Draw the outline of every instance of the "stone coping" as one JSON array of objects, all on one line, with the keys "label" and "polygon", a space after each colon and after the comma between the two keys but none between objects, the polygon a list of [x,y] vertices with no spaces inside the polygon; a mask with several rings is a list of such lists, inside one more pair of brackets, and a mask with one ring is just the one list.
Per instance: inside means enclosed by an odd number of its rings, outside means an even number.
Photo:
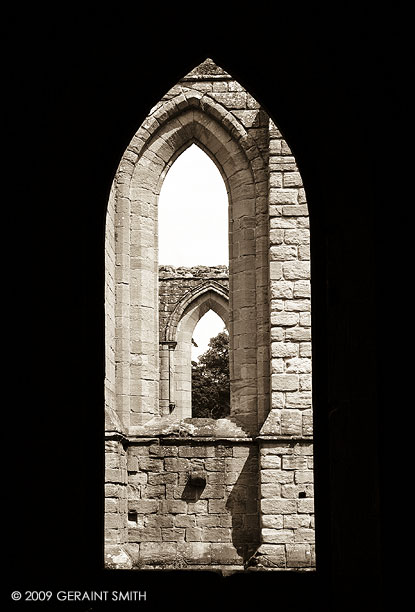
[{"label": "stone coping", "polygon": [[171,436],[181,438],[194,438],[199,437],[216,439],[220,437],[229,438],[245,438],[252,437],[237,422],[235,419],[229,418],[218,419],[198,418],[187,418],[182,420],[178,420],[172,415],[160,417],[155,417],[142,426],[129,427],[129,436],[135,436],[139,437],[146,436]]},{"label": "stone coping", "polygon": [[312,442],[313,438],[309,436],[266,434],[262,433],[256,434],[246,431],[240,426],[235,418],[212,419],[204,418],[187,418],[179,421],[173,415],[161,417],[155,417],[142,426],[134,426],[129,428],[128,432],[117,430],[106,430],[106,437],[122,439],[130,442],[139,441],[143,442],[162,438],[166,441],[169,440],[175,443],[185,442],[190,440],[201,443],[227,441],[237,442],[268,441],[299,441]]}]

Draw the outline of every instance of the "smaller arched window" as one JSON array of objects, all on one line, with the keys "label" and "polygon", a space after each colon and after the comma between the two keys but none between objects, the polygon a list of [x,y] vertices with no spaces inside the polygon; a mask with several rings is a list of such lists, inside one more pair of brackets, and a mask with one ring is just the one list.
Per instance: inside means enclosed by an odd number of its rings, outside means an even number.
[{"label": "smaller arched window", "polygon": [[[195,291],[186,293],[176,306],[169,319],[165,332],[165,340],[161,344],[161,377],[170,383],[161,387],[166,395],[168,389],[170,412],[174,412],[178,419],[189,418],[193,416],[202,416],[193,414],[192,407],[192,367],[195,329],[204,316],[213,311],[222,322],[221,331],[227,330],[229,312],[227,291],[218,283],[206,282],[200,284]],[[161,406],[167,405],[164,395],[161,399]],[[229,379],[229,360],[225,374]],[[165,352],[168,347],[170,352]],[[215,418],[212,413],[211,418]]]},{"label": "smaller arched window", "polygon": [[216,419],[228,416],[230,412],[230,386],[229,363],[229,334],[224,322],[213,310],[209,310],[198,322],[193,333],[192,344],[191,410],[193,418],[211,418]]}]

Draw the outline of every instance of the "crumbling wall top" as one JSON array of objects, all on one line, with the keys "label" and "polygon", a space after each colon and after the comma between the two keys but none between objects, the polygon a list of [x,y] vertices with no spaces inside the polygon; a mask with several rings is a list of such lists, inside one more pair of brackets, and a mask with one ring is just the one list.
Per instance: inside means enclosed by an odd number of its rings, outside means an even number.
[{"label": "crumbling wall top", "polygon": [[200,265],[191,267],[181,266],[177,267],[168,265],[161,265],[159,268],[159,279],[189,278],[198,278],[202,279],[209,278],[217,278],[228,279],[229,275],[229,271],[227,265],[207,266]]}]

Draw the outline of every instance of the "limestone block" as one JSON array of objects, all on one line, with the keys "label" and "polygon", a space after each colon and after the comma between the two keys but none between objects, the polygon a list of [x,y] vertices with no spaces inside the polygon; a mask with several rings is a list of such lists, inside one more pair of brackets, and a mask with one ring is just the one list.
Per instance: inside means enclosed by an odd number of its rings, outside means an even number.
[{"label": "limestone block", "polygon": [[269,514],[275,515],[276,514],[295,514],[297,511],[296,501],[295,500],[272,498],[270,499],[262,499],[260,503],[261,511],[264,515]]},{"label": "limestone block", "polygon": [[119,510],[119,504],[118,499],[114,498],[106,498],[105,501],[105,512],[107,513],[118,512]]},{"label": "limestone block", "polygon": [[192,515],[188,517],[194,519],[197,527],[202,527],[200,528],[209,527],[217,527],[221,526],[221,517],[225,517],[228,515],[220,515],[212,514],[205,516],[197,516],[196,514],[194,518]]},{"label": "limestone block", "polygon": [[282,263],[277,261],[271,261],[270,264],[270,279],[273,280],[278,280],[282,278]]},{"label": "limestone block", "polygon": [[282,373],[284,372],[284,360],[281,358],[272,358],[271,361],[271,374]]},{"label": "limestone block", "polygon": [[[311,341],[311,328],[306,328],[299,327],[297,328],[286,329],[286,340],[289,341],[298,342]],[[300,354],[302,357],[301,353],[300,351]]]},{"label": "limestone block", "polygon": [[300,391],[311,391],[312,387],[312,378],[311,374],[301,374],[299,378],[300,378]]},{"label": "limestone block", "polygon": [[281,486],[280,484],[270,483],[265,483],[261,484],[261,498],[276,498],[281,497]]},{"label": "limestone block", "polygon": [[310,249],[309,245],[299,245],[298,250],[298,255],[300,260],[304,260],[309,261],[310,259]]},{"label": "limestone block", "polygon": [[152,514],[143,517],[144,521],[143,527],[158,528],[174,528],[174,517],[167,515]]},{"label": "limestone block", "polygon": [[[300,315],[300,326],[305,327],[311,327],[311,313],[309,312],[301,312]],[[311,304],[309,304],[310,309],[311,308]]]},{"label": "limestone block", "polygon": [[307,567],[311,566],[311,548],[309,544],[297,543],[299,544],[293,544],[289,543],[291,544],[286,544],[287,562],[287,567]]},{"label": "limestone block", "polygon": [[286,202],[288,203],[283,204],[282,211],[282,215],[288,217],[308,217],[308,208],[306,204],[297,204]]},{"label": "limestone block", "polygon": [[236,92],[218,93],[213,93],[214,97],[217,101],[228,109],[245,109],[247,102],[247,96],[246,92],[240,91],[234,91]]},{"label": "limestone block", "polygon": [[274,374],[271,376],[272,386],[272,390],[279,391],[296,391],[299,387],[299,379],[297,374]]},{"label": "limestone block", "polygon": [[232,544],[226,543],[212,543],[210,548],[211,552],[211,564],[232,565],[243,565],[243,557],[239,555],[236,549]]},{"label": "limestone block", "polygon": [[190,527],[186,528],[186,541],[189,542],[201,542],[203,539],[203,529],[199,527]]},{"label": "limestone block", "polygon": [[[286,245],[282,244],[277,246],[271,246],[270,251],[270,257],[271,261],[277,261],[286,262],[292,260],[297,260],[297,247],[294,245]],[[289,277],[284,274],[285,278],[289,278]],[[284,265],[283,267],[283,273],[284,271]]]},{"label": "limestone block", "polygon": [[284,232],[284,236],[283,241],[284,239],[285,244],[302,245],[308,245],[310,241],[310,237],[309,230],[305,229],[285,229]]},{"label": "limestone block", "polygon": [[303,470],[307,469],[307,458],[302,456],[288,455],[284,455],[282,458],[282,466],[283,470]]},{"label": "limestone block", "polygon": [[291,359],[287,359],[286,364],[286,371],[288,372],[307,373],[311,372],[311,358],[298,358],[296,357]]},{"label": "limestone block", "polygon": [[187,446],[180,446],[178,452],[178,457],[215,457],[215,452],[214,447],[207,447],[200,445],[202,446],[193,446],[195,447]]},{"label": "limestone block", "polygon": [[284,278],[288,280],[292,280],[309,279],[310,275],[310,263],[306,261],[291,261],[283,264],[283,270]]},{"label": "limestone block", "polygon": [[[164,542],[183,542],[185,538],[185,530],[184,528],[180,529],[174,528],[161,528],[161,537]],[[187,534],[188,529],[186,533]]]},{"label": "limestone block", "polygon": [[311,542],[311,543],[315,542],[315,533],[314,529],[301,527],[296,530],[295,531],[295,536],[294,538],[296,542]]},{"label": "limestone block", "polygon": [[166,494],[166,488],[165,484],[161,484],[153,485],[149,484],[142,487],[142,497],[150,499],[161,499],[165,498]]},{"label": "limestone block", "polygon": [[[299,515],[284,515],[283,520],[283,525],[284,529],[294,529],[296,530],[300,528],[305,528],[309,529],[311,525],[311,515],[305,514]],[[296,538],[295,536],[295,540],[298,541]]]},{"label": "limestone block", "polygon": [[258,562],[260,566],[272,568],[285,568],[286,564],[285,544],[267,544],[263,543],[265,544],[261,544],[260,548],[256,556],[257,556]]},{"label": "limestone block", "polygon": [[232,538],[231,529],[227,528],[206,527],[206,528],[200,531],[202,535],[202,541],[207,542],[231,542]]},{"label": "limestone block", "polygon": [[139,468],[138,465],[138,461],[137,457],[136,457],[129,455],[127,459],[127,470],[130,472],[138,472]]},{"label": "limestone block", "polygon": [[292,471],[288,471],[283,469],[280,470],[276,469],[267,469],[261,471],[260,480],[261,478],[261,483],[265,484],[270,483],[279,483],[281,484],[294,482],[294,474]]},{"label": "limestone block", "polygon": [[311,357],[312,355],[312,349],[311,342],[301,342],[299,345],[299,353],[300,357]]},{"label": "limestone block", "polygon": [[[289,410],[287,408],[281,411],[281,435],[301,435],[302,431],[302,416],[300,411],[296,410]],[[286,469],[284,464],[283,466],[285,470]]]},{"label": "limestone block", "polygon": [[179,459],[180,458],[166,458],[164,462],[164,469],[168,472],[179,472],[188,471],[190,466],[188,460],[183,458]]},{"label": "limestone block", "polygon": [[[224,463],[224,458],[220,458],[217,457],[213,458],[208,458],[204,463],[204,464],[206,471],[210,471],[214,472],[217,471],[221,472],[223,471],[225,466]],[[237,447],[233,450],[235,451]]]},{"label": "limestone block", "polygon": [[106,512],[104,516],[104,521],[105,529],[118,529],[122,528],[124,524],[124,520],[123,516],[118,513],[110,512]]},{"label": "limestone block", "polygon": [[260,464],[261,465],[261,469],[280,469],[281,467],[281,457],[278,455],[271,454],[267,454],[265,455],[261,455]]},{"label": "limestone block", "polygon": [[302,499],[298,499],[297,502],[297,509],[298,513],[314,514],[314,500],[311,498],[304,498]]},{"label": "limestone block", "polygon": [[225,490],[225,486],[223,485],[208,485],[210,484],[206,485],[201,495],[200,499],[222,499],[224,496]]},{"label": "limestone block", "polygon": [[295,217],[282,217],[282,207],[271,206],[269,211],[270,217],[270,229],[296,229],[299,225],[299,218]]},{"label": "limestone block", "polygon": [[164,458],[169,457],[176,457],[178,454],[178,446],[168,445],[152,444],[149,448],[149,454],[155,456]]},{"label": "limestone block", "polygon": [[271,298],[282,298],[291,299],[293,296],[293,283],[287,280],[281,281],[275,281],[271,283]]},{"label": "limestone block", "polygon": [[298,198],[298,190],[294,189],[275,188],[271,188],[269,196],[269,205],[283,205],[283,215],[285,207],[296,208],[300,208],[300,205],[297,204]]},{"label": "limestone block", "polygon": [[284,521],[285,517],[289,517],[292,515],[264,515],[262,518],[262,527],[269,529],[284,529]]},{"label": "limestone block", "polygon": [[299,314],[292,312],[271,312],[271,325],[280,326],[293,326],[299,324]]},{"label": "limestone block", "polygon": [[144,457],[139,457],[138,460],[139,465],[139,469],[143,471],[158,472],[162,472],[164,468],[163,463],[163,459],[159,459]]},{"label": "limestone block", "polygon": [[281,135],[279,134],[273,134],[270,129],[270,136],[269,147],[270,157],[276,156],[280,156],[281,154],[282,146],[282,142]]},{"label": "limestone block", "polygon": [[265,543],[272,543],[277,544],[289,542],[294,542],[294,530],[286,529],[273,529],[263,528],[261,531],[262,541]]},{"label": "limestone block", "polygon": [[269,237],[271,245],[278,245],[283,243],[284,241],[284,230],[282,229],[271,229],[269,233]]},{"label": "limestone block", "polygon": [[129,509],[134,510],[139,514],[150,514],[158,512],[159,504],[158,500],[135,499],[137,500],[129,500],[128,505]]},{"label": "limestone block", "polygon": [[[271,342],[271,353],[272,357],[282,357],[280,358],[289,357],[297,357],[298,353],[298,345],[293,343],[281,342]],[[271,323],[272,321],[272,314],[271,316]]]},{"label": "limestone block", "polygon": [[313,435],[313,420],[312,415],[310,409],[310,414],[307,414],[303,413],[303,435]]},{"label": "limestone block", "polygon": [[186,542],[182,543],[177,543],[177,554],[183,558],[184,562],[189,564],[206,565],[210,565],[212,562],[211,550],[211,546],[209,543],[197,542]]},{"label": "limestone block", "polygon": [[143,542],[140,546],[140,559],[145,563],[152,565],[165,564],[163,563],[173,562],[177,556],[177,543],[159,542]]},{"label": "limestone block", "polygon": [[285,303],[285,308],[287,311],[294,312],[292,311],[308,313],[311,309],[311,303],[309,299],[305,299],[301,300],[299,299],[295,299],[293,300],[287,300]]},{"label": "limestone block", "polygon": [[298,187],[302,187],[302,180],[301,176],[299,172],[285,172],[283,176],[284,187],[291,187],[295,186]]},{"label": "limestone block", "polygon": [[[269,181],[269,186],[272,188],[279,188],[279,189],[283,187],[283,173],[279,172],[270,172]],[[275,142],[279,143],[279,140]]]},{"label": "limestone block", "polygon": [[122,470],[118,469],[106,468],[105,473],[105,481],[107,482],[120,483],[124,482],[124,480]]},{"label": "limestone block", "polygon": [[222,514],[227,513],[226,503],[226,499],[212,499],[208,500],[208,513],[211,514]]},{"label": "limestone block", "polygon": [[272,394],[271,398],[272,406],[271,404],[272,410],[276,409],[280,409],[284,408],[285,404],[285,394],[282,392],[278,392],[273,391]]},{"label": "limestone block", "polygon": [[312,404],[312,395],[311,391],[299,391],[294,393],[288,392],[286,395],[286,408],[296,408],[302,410],[310,408]]},{"label": "limestone block", "polygon": [[200,499],[196,502],[191,502],[187,503],[187,510],[188,514],[207,514],[208,512],[208,501],[204,499]]},{"label": "limestone block", "polygon": [[144,527],[146,528],[130,529],[128,531],[128,538],[129,542],[160,542],[162,538],[161,535],[161,529],[157,527]]},{"label": "limestone block", "polygon": [[162,500],[160,503],[160,514],[186,514],[187,508],[186,502],[181,500]]}]

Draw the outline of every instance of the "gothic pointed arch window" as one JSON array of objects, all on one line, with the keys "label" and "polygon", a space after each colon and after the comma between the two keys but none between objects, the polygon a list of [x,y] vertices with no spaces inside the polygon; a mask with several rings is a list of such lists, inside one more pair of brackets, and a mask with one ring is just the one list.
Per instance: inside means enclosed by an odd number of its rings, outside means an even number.
[{"label": "gothic pointed arch window", "polygon": [[[165,271],[167,263],[171,275],[166,281],[166,276],[159,273],[160,331],[160,409],[162,414],[173,413],[179,418],[194,417],[192,385],[193,372],[201,373],[201,367],[192,366],[195,330],[208,313],[219,313],[223,326],[228,319],[228,301],[218,304],[211,289],[207,291],[206,280],[217,272],[219,264],[223,274],[224,285],[219,278],[215,281],[222,291],[227,291],[228,279],[227,267],[229,259],[228,230],[228,199],[225,185],[217,167],[205,152],[193,142],[176,159],[165,176],[158,201],[159,253],[159,270]],[[174,345],[171,340],[166,347],[166,327],[171,326],[171,321],[165,318],[174,306],[173,316],[176,317],[184,298],[186,305],[174,333]],[[225,406],[223,411],[214,410],[202,412],[213,415],[228,411]],[[229,366],[227,362],[222,375],[229,377]],[[214,394],[210,393],[205,402],[215,402]],[[188,303],[189,290],[193,302]]]},{"label": "gothic pointed arch window", "polygon": [[[293,154],[273,120],[245,88],[209,58],[185,76],[152,109],[135,134],[121,160],[115,176],[108,205],[105,246],[106,377],[105,382],[108,511],[105,524],[107,564],[113,567],[176,568],[179,562],[193,568],[246,568],[295,570],[315,567],[313,509],[310,278],[308,209],[302,179]],[[213,160],[224,182],[228,201],[229,267],[202,265],[190,274],[185,266],[159,265],[159,237],[158,218],[161,188],[176,159],[195,144]],[[185,393],[180,397],[181,409],[175,407],[178,379],[184,390],[187,374],[177,377],[179,348],[189,345],[196,324],[210,308],[225,320],[229,334],[230,407],[229,418],[198,421],[185,406]],[[174,292],[179,283],[182,288],[179,295]]]}]

